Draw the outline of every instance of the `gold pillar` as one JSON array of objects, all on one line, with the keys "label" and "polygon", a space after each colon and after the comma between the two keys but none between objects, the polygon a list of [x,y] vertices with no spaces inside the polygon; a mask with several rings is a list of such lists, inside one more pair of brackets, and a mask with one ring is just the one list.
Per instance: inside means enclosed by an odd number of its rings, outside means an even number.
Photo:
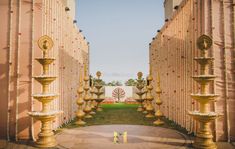
[{"label": "gold pillar", "polygon": [[79,83],[79,87],[77,93],[78,91],[78,98],[76,104],[77,102],[78,108],[78,109],[76,113],[77,119],[77,121],[75,123],[78,125],[84,125],[87,123],[83,121],[83,119],[85,115],[85,113],[83,111],[83,103],[84,105],[83,94],[84,90],[83,89],[83,84],[82,71],[80,71]]},{"label": "gold pillar", "polygon": [[48,36],[44,35],[45,36],[40,37],[38,41],[38,45],[39,47],[43,52],[43,57],[41,58],[36,58],[37,61],[42,65],[43,69],[42,75],[36,76],[33,78],[37,81],[42,85],[42,93],[36,94],[33,95],[33,97],[42,103],[42,110],[39,112],[34,111],[30,112],[28,112],[29,115],[36,119],[41,121],[42,124],[40,133],[38,134],[38,138],[35,145],[37,147],[44,148],[53,147],[57,145],[57,143],[55,139],[54,134],[51,127],[52,123],[52,121],[57,117],[55,116],[63,112],[58,110],[52,111],[50,108],[50,102],[54,100],[59,95],[52,93],[49,92],[49,85],[58,77],[50,75],[49,74],[49,65],[56,59],[48,57],[48,50],[49,50],[53,47],[53,43],[52,39]]},{"label": "gold pillar", "polygon": [[196,94],[191,94],[192,98],[198,102],[200,107],[199,111],[188,111],[189,115],[193,117],[194,119],[200,123],[200,126],[195,138],[193,146],[196,148],[201,149],[213,149],[217,148],[215,143],[213,141],[213,136],[209,125],[211,121],[215,120],[216,118],[220,116],[220,114],[213,112],[209,111],[209,102],[214,101],[215,101],[215,98],[219,95],[208,93],[208,86],[209,82],[213,82],[216,77],[217,76],[208,74],[209,72],[208,65],[215,59],[211,57],[208,57],[207,50],[211,47],[212,43],[212,41],[210,37],[205,35],[203,35],[199,37],[197,41],[197,45],[201,52],[201,57],[197,57],[193,58],[200,64],[200,73],[198,76],[194,76],[193,79],[200,84],[200,92]]},{"label": "gold pillar", "polygon": [[90,95],[91,93],[90,101],[91,99],[90,103],[92,111],[89,113],[93,115],[96,114],[95,109],[96,111],[95,107],[97,103],[96,103],[94,95],[95,92],[94,87],[93,79],[91,77],[90,80]]},{"label": "gold pillar", "polygon": [[146,100],[148,90],[147,87],[148,86],[147,83],[148,82],[146,77],[146,82],[145,86],[143,90],[145,93],[143,97],[144,99],[143,104],[142,102],[143,108],[143,114],[147,114],[148,113],[146,109],[147,107],[147,98]]},{"label": "gold pillar", "polygon": [[102,83],[102,80],[100,79],[101,75],[101,72],[99,71],[98,70],[96,74],[97,78],[95,81],[95,84],[94,85],[96,89],[97,90],[93,93],[95,93],[97,97],[95,99],[96,103],[97,101],[96,110],[98,111],[102,111],[102,108],[100,107],[100,103],[105,99],[100,96],[105,93],[102,91],[101,92],[102,87],[103,87],[101,83]]},{"label": "gold pillar", "polygon": [[156,92],[157,96],[156,100],[156,104],[158,107],[158,108],[155,113],[155,115],[157,118],[157,120],[153,122],[155,125],[161,125],[165,123],[161,120],[161,119],[163,115],[161,111],[160,112],[160,107],[162,103],[161,98],[160,100],[160,96],[162,92],[160,85],[160,76],[157,72],[156,86],[157,85],[155,92]]},{"label": "gold pillar", "polygon": [[151,83],[153,79],[152,74],[152,72],[151,65],[148,67],[150,67],[150,71],[148,76],[147,79],[147,83],[148,81],[147,85],[147,89],[146,100],[146,105],[147,103],[146,108],[147,113],[146,117],[149,118],[150,118],[154,117],[153,112],[154,114],[154,108],[152,104],[152,100],[155,98],[152,96],[151,90],[152,92],[153,87]]},{"label": "gold pillar", "polygon": [[85,81],[84,90],[85,91],[84,96],[85,106],[83,110],[84,110],[85,114],[85,118],[92,118],[92,115],[90,113],[92,109],[91,110],[90,101],[89,88],[90,90],[89,83],[89,77],[87,71],[87,67],[85,63],[84,68],[84,83]]},{"label": "gold pillar", "polygon": [[136,101],[140,103],[140,104],[137,109],[137,111],[143,111],[144,109],[143,108],[143,104],[144,100],[143,96],[145,93],[145,91],[143,91],[144,85],[144,79],[142,79],[143,73],[142,72],[138,72],[137,75],[138,77],[136,87],[138,90],[137,92],[136,90],[136,93],[139,97],[135,99]]}]

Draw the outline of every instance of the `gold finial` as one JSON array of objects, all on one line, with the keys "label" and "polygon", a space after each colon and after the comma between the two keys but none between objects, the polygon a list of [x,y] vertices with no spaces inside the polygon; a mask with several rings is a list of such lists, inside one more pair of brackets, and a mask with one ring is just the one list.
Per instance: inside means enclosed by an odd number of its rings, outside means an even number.
[{"label": "gold finial", "polygon": [[97,70],[96,75],[99,79],[101,75],[102,75],[100,71],[98,71]]},{"label": "gold finial", "polygon": [[143,73],[141,72],[139,72],[137,73],[138,79],[141,79],[143,75]]},{"label": "gold finial", "polygon": [[52,38],[46,35],[42,36],[41,36],[38,41],[38,46],[42,51],[46,51],[50,50],[53,46],[54,44]]},{"label": "gold finial", "polygon": [[197,45],[200,50],[205,50],[209,49],[212,45],[212,41],[211,37],[210,37],[206,35],[201,35],[197,40]]}]

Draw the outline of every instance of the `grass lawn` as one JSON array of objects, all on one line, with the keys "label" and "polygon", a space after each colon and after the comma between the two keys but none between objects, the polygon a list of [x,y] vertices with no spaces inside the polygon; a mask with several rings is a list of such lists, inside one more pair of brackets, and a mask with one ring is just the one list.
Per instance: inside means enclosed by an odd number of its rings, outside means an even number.
[{"label": "grass lawn", "polygon": [[106,104],[102,105],[103,110],[102,112],[98,112],[97,115],[95,115],[94,119],[87,119],[88,125],[96,125],[115,124],[123,124],[142,125],[146,125],[150,124],[153,120],[154,119],[146,119],[142,113],[141,112],[137,112],[136,110],[138,106],[137,104],[128,104],[120,103],[117,103],[113,104]]},{"label": "grass lawn", "polygon": [[[141,125],[154,126],[153,121],[157,120],[155,119],[157,118],[145,118],[145,115],[141,112],[137,112],[137,109],[138,105],[136,104],[114,103],[116,104],[104,104],[102,105],[103,111],[101,112],[96,112],[96,113],[93,118],[89,119],[85,119],[85,121],[88,123],[84,126],[99,125],[103,125],[120,124],[139,125]],[[161,127],[169,128],[178,130],[184,133],[187,133],[187,131],[176,124],[172,121],[166,120],[168,119],[163,118],[163,119],[165,123],[164,125],[160,126]],[[72,122],[62,127],[63,128],[73,128],[80,127],[75,124],[76,118],[72,121]]]}]

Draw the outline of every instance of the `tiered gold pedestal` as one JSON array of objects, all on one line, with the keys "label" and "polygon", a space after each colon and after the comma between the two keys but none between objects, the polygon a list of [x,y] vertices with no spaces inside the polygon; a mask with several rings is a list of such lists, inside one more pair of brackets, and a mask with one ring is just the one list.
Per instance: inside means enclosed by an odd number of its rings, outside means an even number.
[{"label": "tiered gold pedestal", "polygon": [[84,110],[85,114],[85,118],[92,118],[92,115],[89,113],[92,111],[91,106],[90,99],[91,101],[89,93],[90,86],[89,85],[89,77],[87,72],[87,68],[85,64],[84,69],[84,83],[85,81],[84,90],[85,91],[84,96],[85,106],[83,110]]},{"label": "tiered gold pedestal", "polygon": [[93,81],[91,78],[90,82],[91,80],[90,85],[91,83],[90,92],[91,95],[90,100],[92,101],[90,101],[92,112],[91,110],[90,114],[95,115],[96,114],[95,109],[96,111],[95,107],[97,103],[96,103],[94,95],[95,92],[94,87]]},{"label": "tiered gold pedestal", "polygon": [[148,77],[147,78],[148,85],[147,88],[146,103],[147,104],[146,107],[147,115],[144,117],[150,118],[154,117],[153,112],[154,114],[154,108],[152,104],[152,102],[154,98],[152,95],[151,90],[152,92],[153,86],[151,85],[151,81],[153,80],[151,72],[151,67],[150,69],[150,73]]},{"label": "tiered gold pedestal", "polygon": [[157,118],[157,120],[153,122],[155,125],[161,125],[165,123],[160,119],[163,117],[162,111],[161,113],[160,107],[162,103],[161,98],[160,100],[160,95],[162,92],[160,85],[160,77],[158,73],[157,75],[157,83],[156,92],[157,96],[156,100],[156,104],[158,107],[158,108],[155,113],[155,115]]},{"label": "tiered gold pedestal", "polygon": [[[147,114],[148,113],[146,109],[147,107],[147,103],[148,103],[146,98],[147,96],[148,89],[147,88],[148,85],[146,84],[143,90],[145,93],[142,97],[144,98],[142,99],[144,99],[142,103],[143,107],[143,114]],[[147,83],[147,78],[146,81]]]},{"label": "tiered gold pedestal", "polygon": [[86,124],[85,120],[84,122],[83,119],[85,115],[84,111],[83,110],[83,103],[84,105],[83,94],[84,90],[83,89],[83,83],[82,74],[80,71],[79,86],[77,93],[78,91],[78,97],[77,101],[78,109],[76,113],[77,119],[77,121],[75,122],[77,125],[81,125],[81,126]]},{"label": "tiered gold pedestal", "polygon": [[38,94],[34,94],[33,97],[42,103],[42,110],[39,112],[34,111],[30,112],[28,112],[29,115],[36,119],[41,121],[42,124],[40,133],[38,134],[38,138],[35,145],[37,147],[41,147],[45,148],[49,147],[53,147],[57,145],[57,143],[55,139],[54,134],[51,127],[52,122],[56,117],[59,113],[62,113],[62,111],[52,111],[50,108],[50,102],[54,100],[58,95],[49,92],[49,85],[57,78],[54,76],[52,76],[48,74],[49,70],[49,65],[56,59],[52,58],[48,58],[48,50],[52,49],[53,43],[53,42],[51,38],[47,36],[43,36],[38,40],[38,44],[39,48],[43,51],[43,58],[36,58],[36,59],[43,67],[43,74],[39,76],[35,76],[34,79],[38,81],[42,86],[42,93]]},{"label": "tiered gold pedestal", "polygon": [[143,91],[144,85],[144,80],[142,78],[143,74],[142,72],[138,72],[137,75],[138,77],[136,87],[138,90],[136,93],[138,96],[139,97],[135,99],[140,105],[138,106],[137,111],[143,112],[141,111],[145,110],[143,108],[143,104],[144,100],[143,96],[145,93],[145,91]]},{"label": "tiered gold pedestal", "polygon": [[200,123],[200,127],[198,132],[197,132],[195,140],[193,145],[195,148],[202,149],[213,149],[217,148],[214,142],[213,141],[213,136],[211,132],[210,125],[209,125],[211,121],[215,120],[216,118],[220,116],[220,114],[214,112],[210,112],[209,109],[209,103],[210,101],[214,101],[215,99],[218,95],[208,93],[208,83],[214,80],[216,76],[208,74],[209,72],[208,65],[213,61],[213,57],[208,57],[207,50],[211,47],[212,43],[212,42],[211,38],[205,35],[201,35],[203,36],[199,37],[197,43],[198,47],[201,51],[201,55],[200,57],[196,57],[195,60],[199,63],[201,68],[200,75],[193,77],[193,79],[199,83],[201,87],[200,92],[196,94],[191,94],[192,98],[198,102],[200,107],[199,111],[192,111],[188,112],[190,116],[191,116]]},{"label": "tiered gold pedestal", "polygon": [[104,94],[105,93],[101,90],[103,86],[102,85],[102,80],[100,79],[101,75],[101,73],[99,70],[96,74],[97,78],[95,81],[95,85],[94,85],[96,89],[97,90],[93,93],[96,94],[97,98],[96,96],[95,101],[97,102],[96,109],[98,111],[103,111],[100,105],[100,104],[104,99],[104,98],[100,96]]}]

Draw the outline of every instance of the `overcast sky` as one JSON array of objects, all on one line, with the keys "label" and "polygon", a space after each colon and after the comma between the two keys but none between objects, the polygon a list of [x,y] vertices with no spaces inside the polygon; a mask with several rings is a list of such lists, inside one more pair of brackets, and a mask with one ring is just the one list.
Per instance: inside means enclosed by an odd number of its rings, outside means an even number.
[{"label": "overcast sky", "polygon": [[124,82],[130,78],[136,78],[136,73],[141,70],[145,76],[148,72],[148,68],[149,58],[148,59],[149,50],[148,45],[156,34],[158,29],[160,29],[164,23],[164,13],[163,0],[77,0],[77,9],[76,16],[79,28],[82,30],[87,39],[90,43],[90,72],[94,75],[97,70],[100,70],[103,74],[102,78],[107,82],[114,80],[118,80]]}]

